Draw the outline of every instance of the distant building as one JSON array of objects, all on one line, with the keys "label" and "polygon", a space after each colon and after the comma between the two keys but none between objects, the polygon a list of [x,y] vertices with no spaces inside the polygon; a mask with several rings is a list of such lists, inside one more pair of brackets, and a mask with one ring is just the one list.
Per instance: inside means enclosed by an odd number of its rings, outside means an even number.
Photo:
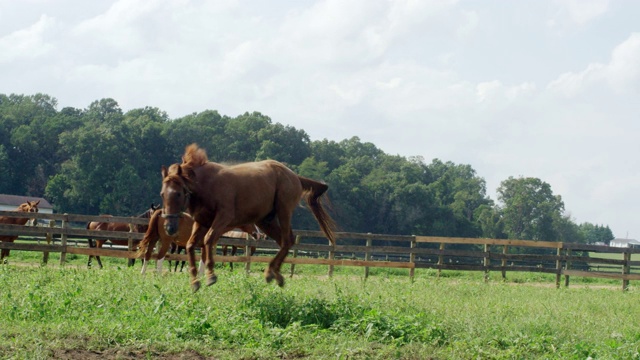
[{"label": "distant building", "polygon": [[613,247],[627,248],[628,247],[640,247],[640,241],[633,239],[625,239],[617,238],[610,241],[610,246]]},{"label": "distant building", "polygon": [[0,210],[5,211],[12,211],[17,210],[18,206],[29,201],[40,201],[38,208],[40,213],[46,213],[50,214],[53,213],[53,207],[46,199],[38,197],[23,196],[13,195],[0,194]]}]

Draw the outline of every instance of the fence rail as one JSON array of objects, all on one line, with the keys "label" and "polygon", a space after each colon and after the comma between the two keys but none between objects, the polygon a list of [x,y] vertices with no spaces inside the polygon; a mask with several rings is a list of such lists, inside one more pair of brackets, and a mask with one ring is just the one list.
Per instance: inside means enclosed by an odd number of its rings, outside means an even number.
[{"label": "fence rail", "polygon": [[[561,275],[565,277],[565,286],[569,285],[571,276],[600,278],[621,280],[623,290],[628,288],[630,280],[640,280],[640,261],[631,260],[631,254],[640,254],[640,249],[614,247],[547,241],[512,240],[356,233],[338,232],[336,245],[329,244],[320,231],[294,230],[296,242],[292,249],[292,256],[286,257],[285,262],[291,264],[292,275],[297,264],[316,264],[328,266],[328,274],[332,275],[335,266],[351,266],[364,267],[365,278],[369,275],[369,269],[375,267],[409,269],[410,278],[414,277],[415,269],[436,269],[439,275],[442,270],[482,271],[487,279],[490,272],[497,271],[505,278],[508,271],[548,273],[556,275],[556,287],[560,286]],[[66,254],[91,255],[135,259],[134,244],[143,238],[144,234],[133,232],[96,231],[70,225],[95,221],[128,223],[132,225],[149,223],[147,218],[99,216],[71,214],[41,214],[0,211],[0,216],[25,217],[45,220],[46,226],[25,226],[0,224],[0,234],[35,238],[39,243],[14,243],[0,242],[0,248],[14,250],[43,252],[43,262],[47,262],[49,253],[59,252],[61,265],[66,262]],[[240,262],[249,270],[251,263],[271,262],[271,254],[279,248],[274,240],[261,240],[222,238],[218,244],[238,246],[245,249],[254,246],[258,249],[258,256],[249,256],[247,251],[241,256],[215,256],[215,261]],[[87,248],[86,238],[129,240],[128,250]],[[167,260],[187,260],[187,255],[168,254]],[[620,254],[620,259],[599,256],[602,255]]]}]

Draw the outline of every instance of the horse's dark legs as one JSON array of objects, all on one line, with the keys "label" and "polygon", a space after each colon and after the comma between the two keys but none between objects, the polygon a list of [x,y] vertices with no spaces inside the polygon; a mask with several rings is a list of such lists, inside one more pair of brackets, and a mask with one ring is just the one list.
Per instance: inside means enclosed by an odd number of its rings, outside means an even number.
[{"label": "horse's dark legs", "polygon": [[6,258],[9,256],[9,249],[2,249],[0,252],[0,262],[7,265],[8,261]]},{"label": "horse's dark legs", "polygon": [[[223,245],[222,248],[222,255],[225,256],[227,255],[228,247],[230,245]],[[232,245],[231,256],[235,256],[237,251],[237,247]],[[231,271],[233,271],[233,262],[231,261],[229,262],[230,270]],[[224,263],[223,264],[224,266]]]},{"label": "horse's dark legs", "polygon": [[[98,240],[96,240],[96,247],[97,249],[101,249],[104,243],[104,241]],[[96,255],[95,257],[98,263],[100,269],[104,268],[103,267],[100,257]]]},{"label": "horse's dark legs", "polygon": [[268,222],[261,222],[259,225],[260,229],[264,231],[269,237],[279,240],[280,249],[274,258],[270,262],[268,268],[265,269],[265,279],[268,283],[275,279],[279,286],[284,286],[284,279],[280,272],[281,266],[295,240],[292,232],[289,226],[287,226],[288,230],[285,233],[285,221],[270,221]]},{"label": "horse's dark legs", "polygon": [[[186,253],[186,249],[184,247],[176,245],[177,244],[173,243],[172,242],[170,254],[174,254],[174,253],[178,255],[181,254],[182,250],[185,250],[185,254]],[[180,272],[182,272],[184,268],[186,262],[185,261],[181,261],[175,260],[174,270],[172,271],[176,272],[179,264],[180,262],[181,267],[180,268]],[[169,267],[171,272],[171,261],[169,261]]]},{"label": "horse's dark legs", "polygon": [[[93,239],[87,239],[89,248],[93,248],[95,247],[95,243],[94,243]],[[87,267],[90,268],[91,268],[93,255],[89,255],[88,260]]]},{"label": "horse's dark legs", "polygon": [[[186,249],[184,247],[180,246],[179,245],[177,252],[177,254],[180,254],[182,250],[185,250],[185,254],[186,253]],[[183,260],[181,263],[180,272],[183,272],[184,267],[186,262]],[[176,265],[177,267],[177,264]]]}]

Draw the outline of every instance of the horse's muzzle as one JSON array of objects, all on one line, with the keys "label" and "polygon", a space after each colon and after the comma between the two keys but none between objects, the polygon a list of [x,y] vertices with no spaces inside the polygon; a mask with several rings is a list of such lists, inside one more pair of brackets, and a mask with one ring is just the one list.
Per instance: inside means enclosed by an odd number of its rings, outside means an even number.
[{"label": "horse's muzzle", "polygon": [[180,213],[172,214],[164,214],[164,212],[161,216],[165,219],[164,226],[166,233],[170,236],[171,236],[177,233],[179,224],[179,219],[181,215]]},{"label": "horse's muzzle", "polygon": [[176,234],[178,230],[177,222],[167,221],[166,221],[164,225],[165,230],[167,234],[167,235],[172,236]]}]

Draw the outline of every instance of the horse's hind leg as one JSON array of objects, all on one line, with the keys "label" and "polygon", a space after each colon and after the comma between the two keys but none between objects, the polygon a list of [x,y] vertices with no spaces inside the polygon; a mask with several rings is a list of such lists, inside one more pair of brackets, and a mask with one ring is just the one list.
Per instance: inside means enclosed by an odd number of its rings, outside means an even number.
[{"label": "horse's hind leg", "polygon": [[287,221],[271,221],[267,222],[261,222],[259,225],[261,229],[270,237],[274,239],[279,239],[279,243],[280,249],[276,255],[271,261],[265,271],[265,279],[268,283],[275,279],[277,283],[280,287],[284,286],[284,279],[280,272],[281,266],[288,253],[289,250],[295,241],[294,235],[289,226],[287,231],[285,232],[283,224]]},{"label": "horse's hind leg", "polygon": [[[98,263],[100,269],[104,268],[103,267],[100,257],[101,256],[96,255],[95,257]],[[104,242],[99,240],[97,240],[96,243],[96,247],[97,249],[101,249],[103,245]]]}]

